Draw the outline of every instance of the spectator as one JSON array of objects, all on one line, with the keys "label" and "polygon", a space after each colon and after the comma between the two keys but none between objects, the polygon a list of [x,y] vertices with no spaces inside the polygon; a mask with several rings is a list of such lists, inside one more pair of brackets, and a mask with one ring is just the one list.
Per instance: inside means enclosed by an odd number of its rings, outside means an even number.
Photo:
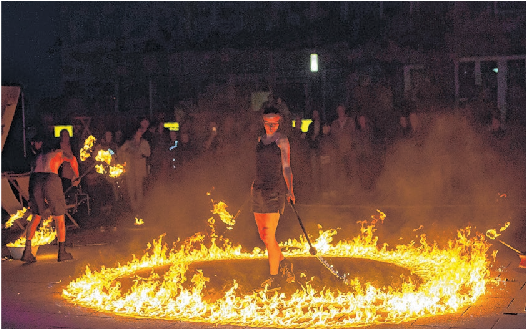
[{"label": "spectator", "polygon": [[310,172],[311,190],[316,198],[321,191],[321,178],[322,180],[320,162],[321,157],[320,148],[320,142],[322,138],[323,134],[323,127],[318,110],[313,110],[312,117],[312,121],[309,126],[306,135],[306,140],[308,144],[308,152],[310,160]]},{"label": "spectator", "polygon": [[361,188],[365,190],[371,190],[374,180],[374,175],[373,168],[378,165],[373,160],[373,154],[372,144],[373,134],[372,127],[367,117],[361,114],[358,119],[359,124],[354,136],[356,148],[356,154],[357,162],[356,160],[358,176]]},{"label": "spectator", "polygon": [[162,160],[163,173],[162,177],[165,177],[164,172],[165,168],[168,175],[172,180],[175,176],[177,171],[183,164],[183,159],[181,149],[181,143],[178,137],[178,132],[172,129],[169,133],[169,138],[167,143],[164,148],[166,152]]},{"label": "spectator", "polygon": [[121,130],[120,129],[115,132],[115,142],[120,148],[124,142],[123,138],[123,134]]},{"label": "spectator", "polygon": [[320,187],[323,200],[327,200],[330,197],[336,197],[336,192],[335,188],[337,184],[335,182],[336,178],[335,167],[335,156],[336,150],[331,136],[330,135],[331,126],[325,124],[322,129],[322,135],[319,141],[320,167],[320,172],[321,182]]},{"label": "spectator", "polygon": [[[99,144],[95,148],[95,154],[97,154],[99,150],[103,150],[109,152],[111,155],[111,160],[110,165],[115,165],[119,163],[119,157],[117,153],[118,149],[117,143],[113,139],[113,134],[110,130],[106,130],[104,134],[104,138],[100,139]],[[107,175],[103,175],[107,187],[111,189],[114,201],[118,201],[120,194],[118,188],[118,184],[115,178],[110,177]],[[109,202],[108,198],[104,198],[104,202],[106,211],[104,212],[108,213],[112,209],[113,205]]]},{"label": "spectator", "polygon": [[209,133],[208,138],[204,141],[203,148],[204,151],[207,152],[215,151],[218,147],[218,143],[219,143],[217,136],[218,136],[218,129],[217,124],[215,121],[211,121],[210,123],[209,121]]},{"label": "spectator", "polygon": [[36,164],[36,160],[39,155],[43,152],[43,148],[44,140],[43,135],[39,133],[38,133],[33,137],[31,138],[29,150],[27,158],[30,170],[33,171]]},{"label": "spectator", "polygon": [[309,185],[311,180],[309,176],[310,171],[308,147],[307,141],[305,139],[305,133],[301,131],[302,120],[300,115],[297,115],[295,119],[295,126],[291,133],[289,140],[290,140],[291,150],[291,165],[294,169],[295,176],[297,177],[295,187],[295,194],[304,197],[307,195]]},{"label": "spectator", "polygon": [[272,92],[269,92],[268,96],[267,94],[267,101],[263,102],[263,103],[260,108],[260,112],[263,113],[267,108],[276,106],[276,102],[274,98],[274,96]]},{"label": "spectator", "polygon": [[335,172],[338,176],[336,179],[338,183],[338,188],[342,193],[350,185],[355,167],[355,157],[352,138],[355,130],[355,122],[352,117],[347,116],[345,107],[342,105],[338,105],[337,110],[338,118],[332,122],[330,131],[333,142],[335,146],[335,159],[334,166]]},{"label": "spectator", "polygon": [[152,177],[154,181],[159,181],[164,175],[168,173],[169,163],[170,158],[169,153],[169,147],[174,144],[171,143],[169,130],[164,127],[164,122],[158,122],[156,132],[153,139],[155,146],[151,150],[151,171]]},{"label": "spectator", "polygon": [[144,126],[139,126],[135,131],[132,137],[126,141],[119,150],[119,154],[122,155],[126,163],[126,182],[128,191],[128,195],[131,208],[137,217],[138,213],[142,206],[144,195],[144,181],[147,175],[146,160],[150,155],[151,151],[149,143],[142,137],[145,132]]},{"label": "spectator", "polygon": [[139,123],[140,127],[144,132],[142,138],[146,140],[149,144],[151,147],[153,136],[152,132],[149,130],[150,126],[150,121],[147,117],[143,116],[139,118]]},{"label": "spectator", "polygon": [[151,177],[148,181],[148,188],[152,188],[151,184],[154,184],[161,176],[163,169],[164,157],[166,157],[166,150],[168,141],[168,137],[166,131],[162,122],[160,123],[156,121],[152,123],[148,129],[150,136],[150,140],[149,142],[151,150],[151,155],[147,159],[148,172]]}]

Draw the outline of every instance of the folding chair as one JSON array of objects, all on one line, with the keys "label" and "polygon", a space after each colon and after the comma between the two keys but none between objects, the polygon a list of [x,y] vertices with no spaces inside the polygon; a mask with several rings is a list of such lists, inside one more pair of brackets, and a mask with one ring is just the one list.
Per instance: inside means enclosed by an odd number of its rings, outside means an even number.
[{"label": "folding chair", "polygon": [[18,174],[8,174],[7,177],[10,183],[17,191],[19,196],[19,200],[22,205],[29,205],[29,188],[30,172],[26,173]]},{"label": "folding chair", "polygon": [[66,214],[76,227],[79,228],[79,226],[72,216],[74,214],[78,211],[78,207],[83,203],[86,203],[88,216],[91,212],[90,203],[90,197],[87,193],[83,192],[80,183],[77,187],[73,187],[70,189],[74,189],[74,198],[66,198],[66,210],[67,210]]},{"label": "folding chair", "polygon": [[[20,210],[22,210],[24,206],[15,195],[11,187],[10,180],[9,182],[8,174],[2,174],[1,183],[1,196],[2,208],[11,216],[15,214]],[[27,224],[19,219],[13,222],[24,231],[25,227],[22,223]]]}]

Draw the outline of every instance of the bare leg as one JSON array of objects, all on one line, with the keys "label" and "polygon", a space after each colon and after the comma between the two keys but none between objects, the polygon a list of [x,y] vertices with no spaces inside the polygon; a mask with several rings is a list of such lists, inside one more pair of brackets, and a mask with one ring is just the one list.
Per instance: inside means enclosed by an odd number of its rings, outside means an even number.
[{"label": "bare leg", "polygon": [[284,259],[277,241],[276,240],[275,234],[278,223],[280,217],[280,213],[273,213],[265,214],[255,213],[255,218],[261,240],[264,242],[267,249],[269,262],[270,272],[271,275],[277,275],[280,261]]},{"label": "bare leg", "polygon": [[64,242],[65,242],[66,233],[65,222],[65,215],[60,215],[58,216],[54,216],[55,222],[57,227],[58,241],[59,243]]},{"label": "bare leg", "polygon": [[34,213],[33,218],[30,223],[26,230],[26,240],[31,240],[34,236],[37,228],[41,220],[41,216]]}]

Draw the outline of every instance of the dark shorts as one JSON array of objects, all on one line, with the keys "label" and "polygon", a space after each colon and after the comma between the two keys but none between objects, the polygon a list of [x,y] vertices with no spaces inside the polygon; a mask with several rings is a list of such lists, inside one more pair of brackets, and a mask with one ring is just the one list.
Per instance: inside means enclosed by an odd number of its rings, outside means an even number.
[{"label": "dark shorts", "polygon": [[49,208],[51,215],[57,216],[66,214],[66,205],[63,191],[61,178],[57,174],[51,173],[32,173],[30,180],[30,204],[33,213],[40,215],[44,214],[45,210]]},{"label": "dark shorts", "polygon": [[286,202],[286,192],[282,188],[270,189],[259,189],[252,187],[251,193],[252,195],[252,211],[255,213],[278,213],[283,214],[285,208]]}]

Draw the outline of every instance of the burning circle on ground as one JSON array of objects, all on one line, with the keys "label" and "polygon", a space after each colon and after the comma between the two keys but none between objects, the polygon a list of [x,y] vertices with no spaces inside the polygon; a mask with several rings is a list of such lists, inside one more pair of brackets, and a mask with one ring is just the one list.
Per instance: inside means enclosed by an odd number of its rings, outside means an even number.
[{"label": "burning circle on ground", "polygon": [[[306,257],[309,247],[303,238],[282,243],[284,255],[295,264],[296,282],[274,292],[254,291],[255,284],[260,283],[257,274],[267,272],[265,252],[257,248],[249,253],[216,235],[214,228],[215,221],[210,218],[211,233],[207,235],[197,233],[183,242],[177,242],[170,248],[162,241],[164,234],[150,246],[144,256],[113,268],[102,267],[99,271],[93,271],[88,267],[84,275],[71,282],[63,292],[63,297],[72,303],[93,309],[125,316],[156,318],[170,320],[251,326],[294,327],[341,327],[358,326],[376,323],[396,323],[416,318],[454,312],[464,306],[474,303],[485,291],[489,262],[486,255],[489,245],[482,234],[472,236],[469,228],[459,230],[456,239],[450,240],[448,246],[442,249],[426,242],[425,235],[421,235],[420,241],[394,247],[377,246],[377,238],[374,234],[374,224],[362,222],[361,234],[348,241],[344,240],[332,245],[336,230],[319,231],[319,238],[313,243],[317,250],[336,267],[349,273],[347,286],[333,276],[313,257]],[[383,279],[370,275],[372,265],[382,272]]]}]

